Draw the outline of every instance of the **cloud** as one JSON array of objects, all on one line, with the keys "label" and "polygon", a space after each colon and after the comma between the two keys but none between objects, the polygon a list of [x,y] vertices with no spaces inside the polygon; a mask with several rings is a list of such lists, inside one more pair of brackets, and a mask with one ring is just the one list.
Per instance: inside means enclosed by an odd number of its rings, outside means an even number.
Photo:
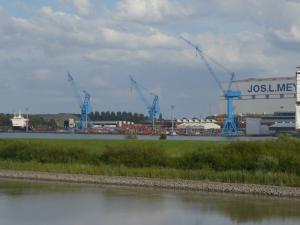
[{"label": "cloud", "polygon": [[192,14],[192,8],[187,7],[183,4],[178,1],[172,0],[125,0],[123,1],[119,1],[117,6],[118,10],[118,16],[122,19],[133,21],[144,24],[159,24],[185,18]]},{"label": "cloud", "polygon": [[[95,2],[82,3],[81,1],[61,0],[77,6],[75,12],[52,4],[43,6],[29,16],[23,16],[6,11],[4,7],[0,8],[0,61],[2,82],[5,83],[5,89],[1,89],[2,96],[12,96],[10,100],[1,105],[2,110],[11,109],[12,101],[17,109],[19,104],[25,104],[17,100],[24,96],[33,106],[38,102],[45,105],[37,105],[29,108],[49,112],[57,112],[57,107],[62,111],[77,111],[66,81],[66,71],[73,72],[82,90],[86,89],[92,94],[93,102],[97,102],[95,109],[130,110],[144,112],[144,108],[138,101],[128,100],[129,74],[136,75],[138,80],[150,89],[157,90],[162,94],[162,109],[169,109],[169,101],[176,105],[179,115],[198,114],[207,102],[213,102],[219,97],[217,87],[201,60],[190,47],[178,38],[181,34],[202,47],[206,53],[225,66],[228,70],[236,72],[238,78],[273,76],[287,76],[297,64],[296,50],[300,40],[300,23],[295,15],[299,8],[299,2],[278,0],[245,1],[229,0],[225,2],[214,0],[209,1],[199,0],[182,1],[178,0],[128,0],[118,1],[115,6],[110,6],[110,13],[87,16],[94,8]],[[184,93],[189,101],[178,98],[177,93]],[[53,108],[48,102],[55,104],[55,98],[62,100]],[[221,80],[226,80],[225,74],[219,74]],[[88,8],[80,13],[79,9]]]},{"label": "cloud", "polygon": [[80,14],[85,16],[89,15],[90,11],[90,4],[89,0],[73,0],[73,3],[79,13]]},{"label": "cloud", "polygon": [[271,33],[277,40],[284,43],[299,44],[300,44],[300,27],[293,25],[288,30],[284,29],[278,30],[272,30]]},{"label": "cloud", "polygon": [[83,16],[88,16],[90,13],[91,8],[91,4],[89,0],[60,0],[60,2],[65,3],[72,3],[76,9],[79,14]]},{"label": "cloud", "polygon": [[259,0],[261,1],[245,0],[242,1],[238,0],[229,0],[225,1],[213,0],[208,1],[202,0],[194,0],[192,1],[187,1],[194,7],[195,11],[194,16],[199,17],[206,19],[219,19],[223,20],[227,22],[230,21],[235,23],[239,23],[244,22],[255,24],[260,26],[275,27],[283,26],[289,24],[297,19],[300,6],[300,2],[296,0],[295,1],[283,0]]}]

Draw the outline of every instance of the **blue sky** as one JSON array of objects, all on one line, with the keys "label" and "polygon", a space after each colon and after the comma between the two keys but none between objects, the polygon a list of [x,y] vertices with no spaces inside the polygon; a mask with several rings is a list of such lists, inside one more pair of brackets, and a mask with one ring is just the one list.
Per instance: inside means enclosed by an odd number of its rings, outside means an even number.
[{"label": "blue sky", "polygon": [[[48,0],[44,1],[34,0],[0,0],[0,55],[1,77],[0,90],[1,97],[0,112],[10,113],[28,107],[31,113],[79,112],[66,79],[66,73],[70,70],[81,90],[86,89],[91,93],[94,110],[132,111],[146,113],[146,109],[136,94],[130,96],[129,91],[130,83],[127,75],[132,75],[147,88],[159,94],[162,112],[167,117],[171,114],[170,105],[176,105],[176,117],[196,117],[218,112],[218,97],[220,93],[216,84],[192,49],[178,38],[181,34],[204,48],[206,53],[236,73],[238,79],[286,76],[293,76],[295,67],[299,65],[300,35],[300,1],[292,0],[210,0],[125,0],[121,1],[97,0]],[[227,81],[227,75],[218,71],[221,81]]]}]

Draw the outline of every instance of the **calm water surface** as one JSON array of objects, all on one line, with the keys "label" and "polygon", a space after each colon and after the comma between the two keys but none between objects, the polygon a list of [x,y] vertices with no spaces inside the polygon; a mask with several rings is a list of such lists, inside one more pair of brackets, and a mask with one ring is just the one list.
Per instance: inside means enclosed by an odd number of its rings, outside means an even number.
[{"label": "calm water surface", "polygon": [[[3,132],[5,133],[0,133],[0,138],[36,138],[59,139],[88,139],[111,140],[121,140],[125,139],[124,135],[116,135],[94,134],[75,134],[69,133],[71,134],[61,133],[28,133],[22,132],[24,133]],[[210,136],[168,136],[168,140],[192,140],[215,141],[228,141],[249,140],[256,140],[273,139],[276,137],[230,137]],[[140,140],[158,140],[160,136],[139,135],[138,138]]]},{"label": "calm water surface", "polygon": [[103,186],[32,182],[26,181],[0,180],[0,224],[7,225],[116,225],[202,225],[210,224],[215,225],[244,224],[248,225],[252,224],[267,225],[300,225],[300,200],[294,200],[275,198],[223,194],[162,191],[158,190]]}]

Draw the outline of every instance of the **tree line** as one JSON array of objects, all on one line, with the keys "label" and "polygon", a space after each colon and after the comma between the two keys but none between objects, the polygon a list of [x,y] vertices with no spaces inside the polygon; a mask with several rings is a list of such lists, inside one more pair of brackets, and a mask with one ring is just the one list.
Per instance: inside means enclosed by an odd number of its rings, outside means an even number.
[{"label": "tree line", "polygon": [[101,112],[96,111],[89,114],[89,118],[93,121],[128,121],[138,123],[146,122],[147,118],[144,114],[139,113],[125,112],[101,111],[103,112]]}]

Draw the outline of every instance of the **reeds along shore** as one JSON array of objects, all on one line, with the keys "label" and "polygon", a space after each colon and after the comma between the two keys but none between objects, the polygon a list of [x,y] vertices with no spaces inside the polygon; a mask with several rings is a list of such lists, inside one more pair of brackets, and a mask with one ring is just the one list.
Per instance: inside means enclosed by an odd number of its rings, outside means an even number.
[{"label": "reeds along shore", "polygon": [[74,173],[122,176],[135,176],[155,178],[163,178],[195,180],[206,180],[223,182],[246,183],[300,187],[300,140],[284,136],[276,140],[245,142],[221,142],[177,141],[89,141],[79,140],[75,141],[67,140],[35,140],[25,139],[21,140],[5,139],[0,140],[0,168],[5,169],[41,171],[65,173]]}]

